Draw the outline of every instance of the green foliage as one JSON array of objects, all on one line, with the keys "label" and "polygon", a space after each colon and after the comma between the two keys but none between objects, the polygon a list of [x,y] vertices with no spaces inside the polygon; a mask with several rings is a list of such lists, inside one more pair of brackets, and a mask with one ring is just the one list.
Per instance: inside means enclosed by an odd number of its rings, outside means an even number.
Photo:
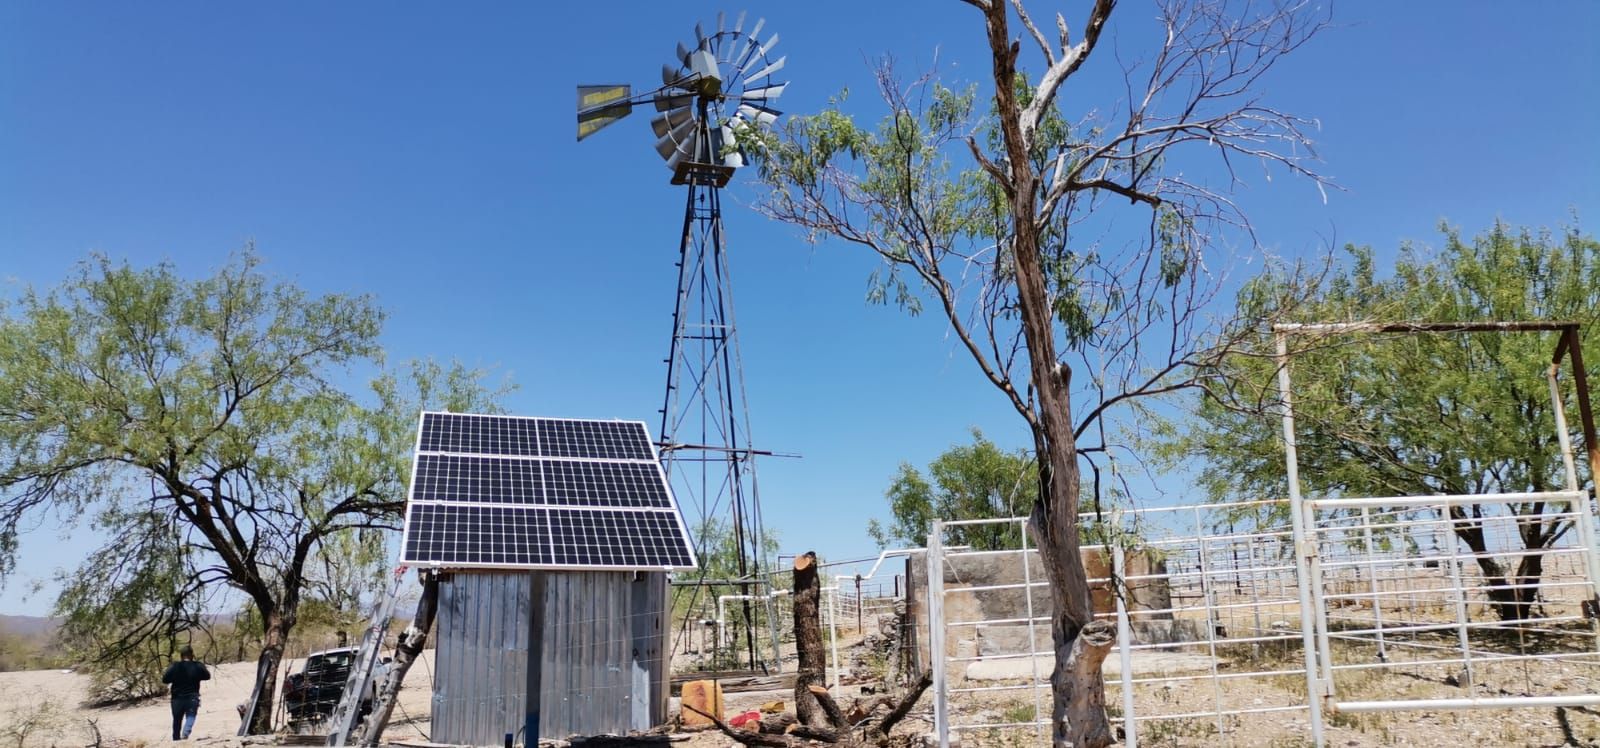
[{"label": "green foliage", "polygon": [[[1563,485],[1546,372],[1555,344],[1554,335],[1534,333],[1355,335],[1311,340],[1292,360],[1302,482],[1310,495],[1399,495],[1559,490]],[[1444,246],[1432,255],[1410,244],[1402,247],[1390,276],[1381,277],[1371,248],[1348,247],[1345,263],[1327,276],[1294,316],[1307,321],[1472,321],[1569,320],[1581,322],[1585,348],[1600,346],[1600,243],[1573,228],[1556,235],[1498,224],[1471,240],[1444,226]],[[1238,356],[1231,359],[1222,381],[1236,397],[1203,402],[1199,418],[1167,454],[1201,458],[1200,485],[1215,499],[1281,495],[1283,476],[1281,424],[1270,408],[1229,406],[1275,401],[1275,370],[1269,358]],[[1271,303],[1301,269],[1278,268],[1252,281],[1241,295],[1241,305]]]},{"label": "green foliage", "polygon": [[[1509,333],[1301,336],[1292,363],[1300,474],[1307,495],[1335,497],[1553,491],[1566,488],[1546,374],[1556,342],[1553,333]],[[1468,239],[1446,225],[1443,248],[1431,254],[1411,245],[1402,246],[1389,276],[1381,275],[1371,248],[1347,247],[1346,262],[1311,287],[1305,303],[1288,311],[1306,321],[1412,321],[1459,322],[1562,320],[1582,322],[1581,343],[1593,351],[1600,343],[1600,244],[1573,227],[1558,234],[1515,229],[1497,222],[1487,233]],[[1241,355],[1230,359],[1210,391],[1229,394],[1203,402],[1197,421],[1166,447],[1168,457],[1200,459],[1199,484],[1213,500],[1282,496],[1284,456],[1275,393],[1275,370],[1270,357]],[[1542,568],[1540,554],[1524,554],[1503,563],[1487,556],[1478,559],[1501,618],[1522,618],[1532,601]],[[1475,554],[1546,548],[1570,530],[1569,521],[1553,518],[1521,525],[1520,537],[1500,542],[1472,523],[1456,524],[1457,537]],[[1239,297],[1242,305],[1273,304],[1287,286],[1303,282],[1301,269],[1277,268],[1252,281]],[[1540,516],[1566,509],[1558,504],[1534,501],[1466,509],[1474,516]],[[1249,519],[1262,524],[1288,521],[1282,511]],[[1415,550],[1414,538],[1384,538]],[[1512,569],[1524,587],[1514,589],[1505,575]],[[1581,482],[1590,479],[1581,460]]]},{"label": "green foliage", "polygon": [[[924,547],[932,520],[1003,518],[1025,516],[1034,505],[1038,489],[1037,466],[1028,451],[1003,451],[974,428],[971,444],[953,446],[927,465],[927,475],[907,463],[902,465],[886,493],[891,514],[887,526],[875,519],[869,522],[868,531],[880,547]],[[950,528],[946,542],[985,550],[1018,548],[1021,540],[1017,523]]]},{"label": "green foliage", "polygon": [[[43,292],[29,289],[0,309],[0,579],[13,570],[20,529],[42,512],[53,512],[72,525],[89,524],[108,538],[71,579],[57,605],[70,641],[94,654],[91,663],[119,647],[141,662],[193,635],[195,611],[222,585],[256,609],[269,650],[280,646],[295,623],[309,580],[323,579],[339,589],[380,572],[382,531],[399,526],[419,406],[489,410],[500,393],[481,385],[482,373],[425,362],[382,371],[378,337],[384,314],[368,296],[315,295],[262,273],[254,250],[246,249],[206,279],[187,280],[169,263],[141,269],[94,255],[59,288]],[[335,382],[378,370],[369,392],[353,395]],[[333,575],[319,566],[335,557],[350,567]]]},{"label": "green foliage", "polygon": [[53,634],[47,633],[26,634],[9,630],[0,625],[0,672],[61,668],[69,665],[69,660],[61,649]]}]

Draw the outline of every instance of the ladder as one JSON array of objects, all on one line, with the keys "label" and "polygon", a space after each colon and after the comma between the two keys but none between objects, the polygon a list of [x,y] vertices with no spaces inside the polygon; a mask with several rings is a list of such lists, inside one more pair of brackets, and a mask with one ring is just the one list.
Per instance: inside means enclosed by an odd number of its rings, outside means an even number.
[{"label": "ladder", "polygon": [[389,593],[375,604],[371,622],[364,635],[348,677],[338,705],[329,719],[330,729],[327,738],[327,746],[344,746],[360,720],[362,701],[380,656],[383,640],[390,626],[406,567],[402,565],[395,569]]}]

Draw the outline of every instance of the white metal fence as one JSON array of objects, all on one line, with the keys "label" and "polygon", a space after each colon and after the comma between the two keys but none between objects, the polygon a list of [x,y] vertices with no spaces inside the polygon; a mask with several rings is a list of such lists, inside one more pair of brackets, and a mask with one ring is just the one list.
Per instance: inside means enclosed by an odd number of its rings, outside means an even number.
[{"label": "white metal fence", "polygon": [[[1273,736],[1323,745],[1327,726],[1373,710],[1600,705],[1600,634],[1587,603],[1600,577],[1590,515],[1579,493],[1305,501],[1298,521],[1289,501],[1236,502],[1128,511],[1100,522],[1090,514],[1081,518],[1090,534],[1113,542],[1084,545],[1098,616],[1117,623],[1118,639],[1104,669],[1109,713],[1127,745],[1185,743],[1268,744]],[[1026,532],[990,533],[985,537],[1012,539],[1010,545],[961,546],[980,527],[1024,526],[1024,518],[936,523],[928,545],[926,599],[936,729],[943,747],[958,736],[964,745],[1046,744],[1049,735],[1051,650],[1049,598],[1043,568]],[[1485,568],[1511,568],[1537,552],[1543,565],[1538,578],[1497,577]],[[1530,524],[1566,528],[1534,552],[1521,547]],[[1424,695],[1409,695],[1411,682],[1438,684]],[[1465,538],[1480,531],[1484,550],[1473,551]],[[1521,593],[1513,608],[1495,601]],[[1518,500],[1542,504],[1534,515]]]}]

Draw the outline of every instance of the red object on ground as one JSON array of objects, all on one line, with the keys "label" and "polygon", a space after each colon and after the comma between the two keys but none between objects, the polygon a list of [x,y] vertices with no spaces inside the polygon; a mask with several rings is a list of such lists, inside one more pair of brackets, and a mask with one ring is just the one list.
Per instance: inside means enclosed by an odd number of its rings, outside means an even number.
[{"label": "red object on ground", "polygon": [[737,715],[728,720],[729,725],[735,727],[741,727],[750,722],[759,722],[762,714],[758,711],[748,711]]}]

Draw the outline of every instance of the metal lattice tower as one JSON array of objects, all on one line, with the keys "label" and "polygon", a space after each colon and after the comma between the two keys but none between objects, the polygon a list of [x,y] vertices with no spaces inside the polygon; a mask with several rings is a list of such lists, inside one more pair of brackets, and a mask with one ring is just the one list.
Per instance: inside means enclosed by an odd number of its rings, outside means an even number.
[{"label": "metal lattice tower", "polygon": [[[771,596],[754,457],[763,453],[751,444],[748,407],[734,316],[727,249],[721,213],[720,190],[745,162],[737,144],[752,129],[771,125],[780,114],[769,106],[787,86],[771,77],[784,67],[785,58],[768,58],[779,36],[760,37],[764,19],[745,32],[743,13],[729,29],[720,13],[714,34],[696,25],[694,46],[678,45],[674,63],[662,66],[662,87],[636,96],[627,85],[578,87],[578,136],[580,140],[630,113],[633,106],[651,103],[659,113],[652,120],[657,152],[673,172],[671,182],[685,187],[686,198],[677,264],[678,278],[659,435],[663,466],[682,505],[698,513],[694,529],[703,559],[717,557],[720,549],[706,548],[711,527],[727,517],[744,622],[744,653],[751,668],[762,666],[756,646],[758,616],[765,617],[773,666],[778,662],[777,631]],[[765,605],[759,614],[751,604],[751,597],[764,597]]]}]

